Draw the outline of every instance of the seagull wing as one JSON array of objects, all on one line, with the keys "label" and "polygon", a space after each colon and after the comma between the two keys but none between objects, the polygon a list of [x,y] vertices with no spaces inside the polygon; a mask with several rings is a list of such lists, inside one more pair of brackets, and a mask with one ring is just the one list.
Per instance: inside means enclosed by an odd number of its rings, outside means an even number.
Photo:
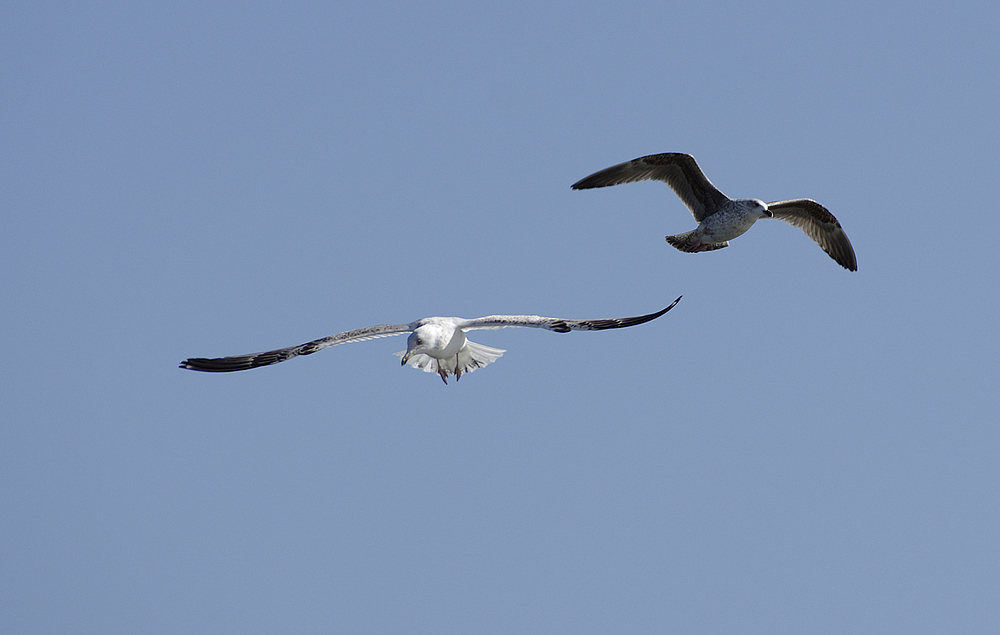
[{"label": "seagull wing", "polygon": [[417,323],[399,325],[383,324],[344,332],[299,345],[265,352],[218,358],[191,358],[181,362],[180,368],[210,372],[226,372],[244,370],[281,362],[297,356],[311,354],[321,349],[340,344],[396,335],[410,332],[416,328]]},{"label": "seagull wing", "polygon": [[525,327],[542,328],[553,331],[563,333],[573,330],[600,330],[621,328],[633,326],[645,323],[660,317],[674,307],[681,299],[680,297],[664,309],[655,313],[641,316],[591,320],[573,320],[558,318],[524,315],[495,315],[467,320],[459,325],[463,330],[494,329],[513,327]]},{"label": "seagull wing", "polygon": [[730,199],[711,183],[698,165],[693,156],[682,153],[665,153],[642,157],[604,169],[585,178],[572,185],[572,189],[587,189],[648,180],[659,180],[668,184],[692,213],[696,221],[700,223],[707,217],[713,214]]},{"label": "seagull wing", "polygon": [[800,229],[815,242],[838,263],[850,271],[857,271],[857,263],[855,253],[849,240],[836,217],[820,204],[810,199],[795,199],[775,202],[767,204],[774,217],[782,220]]}]

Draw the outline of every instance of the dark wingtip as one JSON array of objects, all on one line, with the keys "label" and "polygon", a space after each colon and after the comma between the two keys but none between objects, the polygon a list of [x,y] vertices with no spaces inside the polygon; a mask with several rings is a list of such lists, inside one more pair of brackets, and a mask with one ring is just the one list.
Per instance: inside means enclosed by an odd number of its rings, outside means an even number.
[{"label": "dark wingtip", "polygon": [[179,368],[183,369],[206,372],[215,372],[220,369],[207,367],[201,362],[208,362],[212,360],[197,358],[190,358],[181,362]]},{"label": "dark wingtip", "polygon": [[836,261],[836,262],[849,271],[853,272],[858,270],[856,257],[852,249],[837,249],[827,253]]},{"label": "dark wingtip", "polygon": [[185,369],[202,372],[231,372],[250,369],[256,367],[244,358],[190,358],[180,363],[180,368]]},{"label": "dark wingtip", "polygon": [[662,316],[671,310],[680,300],[682,296],[680,296],[669,305],[663,309],[654,313],[626,320],[620,323],[616,326],[610,326],[604,328],[619,328],[631,326],[635,326],[649,322]]},{"label": "dark wingtip", "polygon": [[594,177],[607,170],[603,170],[583,178],[572,185],[571,184],[571,189],[576,190],[591,189],[605,187],[614,183],[597,183]]},{"label": "dark wingtip", "polygon": [[676,299],[668,306],[661,311],[654,315],[657,317],[661,316],[675,307],[683,296],[680,296]]}]

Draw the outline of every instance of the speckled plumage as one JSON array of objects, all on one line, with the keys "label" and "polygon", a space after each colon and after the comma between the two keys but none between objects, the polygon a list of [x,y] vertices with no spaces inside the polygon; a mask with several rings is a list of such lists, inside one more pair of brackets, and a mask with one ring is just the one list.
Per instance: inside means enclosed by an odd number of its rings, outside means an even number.
[{"label": "speckled plumage", "polygon": [[690,210],[699,225],[695,230],[666,237],[667,242],[681,251],[690,252],[710,251],[726,247],[732,239],[742,235],[760,218],[778,218],[800,229],[842,266],[851,271],[857,271],[857,261],[852,245],[834,215],[817,202],[810,199],[797,199],[765,203],[759,199],[731,199],[712,184],[691,155],[680,153],[665,153],[642,157],[601,170],[575,183],[572,189],[588,189],[647,180],[659,180],[668,184]]}]

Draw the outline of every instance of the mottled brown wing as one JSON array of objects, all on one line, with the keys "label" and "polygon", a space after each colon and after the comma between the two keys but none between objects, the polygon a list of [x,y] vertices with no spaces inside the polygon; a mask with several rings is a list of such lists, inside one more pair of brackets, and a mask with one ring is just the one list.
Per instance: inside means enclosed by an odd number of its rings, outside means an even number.
[{"label": "mottled brown wing", "polygon": [[572,189],[587,189],[648,180],[658,180],[667,183],[692,213],[696,221],[700,223],[707,217],[713,214],[730,199],[711,183],[698,165],[693,156],[682,153],[663,153],[639,158],[604,169],[589,176],[572,185]]},{"label": "mottled brown wing", "polygon": [[810,199],[795,199],[775,202],[767,204],[774,217],[784,221],[800,229],[815,242],[840,265],[851,271],[857,271],[857,262],[855,253],[849,240],[836,217],[820,204]]}]

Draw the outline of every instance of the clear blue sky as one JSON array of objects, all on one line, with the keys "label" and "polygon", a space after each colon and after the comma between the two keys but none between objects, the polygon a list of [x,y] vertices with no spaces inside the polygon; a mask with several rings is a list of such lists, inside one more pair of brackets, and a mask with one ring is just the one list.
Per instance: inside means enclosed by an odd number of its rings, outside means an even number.
[{"label": "clear blue sky", "polygon": [[[0,633],[657,633],[1000,633],[1000,353],[997,218],[1000,11],[995,2],[679,3],[321,3],[119,2],[50,4],[15,0],[0,7],[0,186],[4,361],[0,442]],[[268,368],[219,376],[179,370],[183,357],[238,354],[290,345],[352,328],[437,315],[515,313],[594,319],[653,312],[683,293],[681,304],[660,320],[628,330],[563,335],[524,329],[477,332],[476,342],[509,350],[500,361],[445,387],[437,377],[398,366],[403,337],[350,344]],[[734,197],[817,199],[837,215],[858,252],[859,272],[845,272],[796,228],[764,220],[723,251],[691,255],[671,249],[662,237],[695,227],[687,210],[664,184],[646,183],[579,192],[569,186],[591,172],[647,153],[691,152],[722,191]]]}]

